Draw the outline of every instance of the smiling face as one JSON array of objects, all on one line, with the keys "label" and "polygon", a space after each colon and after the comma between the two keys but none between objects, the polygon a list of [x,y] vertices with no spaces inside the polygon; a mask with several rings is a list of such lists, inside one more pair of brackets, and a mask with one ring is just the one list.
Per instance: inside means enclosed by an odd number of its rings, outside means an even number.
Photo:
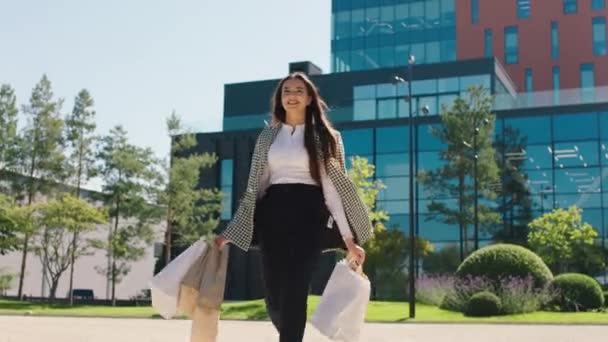
[{"label": "smiling face", "polygon": [[305,84],[303,81],[297,78],[290,78],[284,82],[281,91],[281,101],[282,105],[286,112],[301,113],[305,113],[306,107],[312,102],[312,97],[309,93]]}]

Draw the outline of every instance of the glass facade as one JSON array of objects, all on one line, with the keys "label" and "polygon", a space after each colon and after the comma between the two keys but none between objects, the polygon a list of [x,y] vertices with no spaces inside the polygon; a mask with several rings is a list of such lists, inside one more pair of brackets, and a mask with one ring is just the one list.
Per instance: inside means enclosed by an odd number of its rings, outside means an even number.
[{"label": "glass facade", "polygon": [[365,70],[405,65],[410,54],[415,55],[417,64],[436,63],[456,60],[456,25],[455,0],[382,1],[364,1],[334,0],[332,11],[332,72],[342,72],[358,70]]},{"label": "glass facade", "polygon": [[[560,114],[528,115],[513,117],[507,113],[498,115],[495,127],[495,147],[502,160],[499,164],[505,178],[496,199],[479,198],[481,203],[499,212],[502,218],[498,226],[487,227],[481,224],[480,231],[484,243],[488,243],[497,237],[525,226],[534,218],[555,208],[566,208],[575,204],[583,209],[583,219],[598,231],[601,240],[608,236],[608,111],[602,112],[572,112]],[[378,195],[377,207],[386,210],[390,217],[389,226],[408,232],[409,198],[409,142],[407,124],[388,127],[374,127],[342,130],[347,158],[357,155],[365,157],[376,166],[376,177],[388,187]],[[455,244],[459,242],[458,226],[433,214],[428,205],[432,202],[444,204],[448,209],[458,209],[458,199],[425,188],[417,182],[415,204],[420,237],[431,241],[434,245]],[[415,172],[435,170],[446,164],[439,153],[446,147],[431,132],[441,124],[435,123],[418,123],[415,127]],[[522,189],[517,193],[505,183],[517,179]],[[513,202],[515,196],[523,197]],[[539,131],[539,126],[548,128]],[[469,237],[472,246],[472,233]]]},{"label": "glass facade", "polygon": [[559,57],[559,32],[558,23],[556,22],[552,22],[551,25],[551,55],[553,60],[557,60]]},{"label": "glass facade", "polygon": [[577,13],[578,7],[578,0],[563,0],[563,8],[564,14],[570,14]]},{"label": "glass facade", "polygon": [[[353,121],[377,120],[409,117],[408,88],[406,83],[385,83],[383,84],[360,85],[353,87]],[[440,113],[443,106],[450,106],[457,97],[465,92],[472,86],[482,86],[491,92],[491,75],[470,75],[466,76],[439,79],[417,80],[412,82],[412,108],[414,116],[431,115],[436,115]]]},{"label": "glass facade", "polygon": [[518,57],[519,53],[518,44],[519,39],[518,38],[518,27],[506,27],[505,30],[505,60],[504,58],[506,64],[514,64],[518,63]]},{"label": "glass facade", "polygon": [[531,7],[531,0],[516,0],[517,2],[517,14],[518,18],[523,19],[528,18],[530,17]]},{"label": "glass facade", "polygon": [[222,220],[228,220],[232,217],[233,187],[233,180],[234,164],[232,159],[222,159],[220,165],[220,180],[221,190],[223,194],[222,203],[222,210],[220,216]]},{"label": "glass facade", "polygon": [[602,56],[606,55],[607,51],[606,34],[606,17],[595,17],[592,19],[593,37],[593,51],[595,56]]}]

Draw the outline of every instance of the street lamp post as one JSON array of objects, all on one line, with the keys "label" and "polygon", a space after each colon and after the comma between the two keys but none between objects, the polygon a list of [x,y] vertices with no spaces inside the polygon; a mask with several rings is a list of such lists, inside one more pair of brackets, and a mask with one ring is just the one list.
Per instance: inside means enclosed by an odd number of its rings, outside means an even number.
[{"label": "street lamp post", "polygon": [[[413,120],[412,97],[412,77],[413,65],[415,62],[415,55],[410,55],[408,59],[408,78],[407,82],[408,86],[408,96],[409,116],[408,114],[409,122],[408,126],[409,136],[409,214],[409,227],[410,249],[408,273],[409,273],[409,318],[415,318],[416,307],[415,306],[415,271],[416,243],[414,201],[414,154],[415,152],[413,148],[414,143],[413,136]],[[395,80],[398,82],[405,82],[405,80],[398,76],[394,76]]]}]

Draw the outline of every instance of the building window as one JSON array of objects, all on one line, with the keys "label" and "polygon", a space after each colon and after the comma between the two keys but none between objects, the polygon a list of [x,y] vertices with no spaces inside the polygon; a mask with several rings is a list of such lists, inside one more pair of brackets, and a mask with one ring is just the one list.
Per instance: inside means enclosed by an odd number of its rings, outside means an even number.
[{"label": "building window", "polygon": [[532,5],[530,4],[531,0],[516,0],[517,2],[517,14],[518,18],[522,19],[529,18],[531,9],[530,7]]},{"label": "building window", "polygon": [[560,90],[559,92],[560,86],[560,67],[558,66],[553,66],[552,71],[553,94],[553,98],[554,104],[559,104],[560,94]]},{"label": "building window", "polygon": [[600,10],[605,8],[605,0],[592,0],[591,3],[592,10]]},{"label": "building window", "polygon": [[558,66],[553,66],[552,71],[553,89],[555,90],[559,90],[560,88],[560,67]]},{"label": "building window", "polygon": [[602,56],[606,55],[607,50],[606,41],[606,17],[595,17],[592,19],[593,27],[593,48],[595,56]]},{"label": "building window", "polygon": [[472,22],[473,24],[477,24],[479,21],[479,13],[478,0],[471,0],[471,14]]},{"label": "building window", "polygon": [[595,86],[594,73],[594,65],[590,63],[586,64],[581,64],[580,69],[580,78],[581,88],[592,88]]},{"label": "building window", "polygon": [[556,61],[559,57],[559,38],[558,23],[556,22],[552,22],[551,25],[551,46],[552,52],[551,50],[552,59]]},{"label": "building window", "polygon": [[565,14],[570,14],[577,13],[577,1],[579,0],[564,0],[563,5],[563,10]]},{"label": "building window", "polygon": [[222,205],[221,220],[229,220],[232,216],[232,204],[233,182],[233,159],[225,159],[221,161],[220,167],[221,177],[220,175],[221,190],[223,194]]},{"label": "building window", "polygon": [[505,64],[514,64],[518,63],[518,27],[506,27],[505,30]]},{"label": "building window", "polygon": [[493,44],[492,33],[492,29],[485,29],[485,55],[486,57],[490,57],[493,56]]},{"label": "building window", "polygon": [[533,90],[533,73],[531,68],[526,68],[525,71],[525,91],[528,92],[532,92]]}]

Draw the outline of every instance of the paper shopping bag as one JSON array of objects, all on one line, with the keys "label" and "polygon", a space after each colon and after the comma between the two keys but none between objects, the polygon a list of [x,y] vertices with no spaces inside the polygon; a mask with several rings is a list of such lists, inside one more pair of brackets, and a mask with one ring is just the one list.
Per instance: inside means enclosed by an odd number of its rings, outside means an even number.
[{"label": "paper shopping bag", "polygon": [[370,295],[371,288],[369,280],[359,271],[354,270],[344,259],[336,265],[324,290],[319,303],[311,319],[311,324],[330,339],[351,342],[359,339],[364,322]]},{"label": "paper shopping bag", "polygon": [[201,238],[173,260],[151,279],[148,284],[151,290],[152,307],[165,319],[169,319],[175,316],[178,311],[178,303],[180,292],[181,282],[186,274],[200,259],[207,249],[208,245],[204,238]]}]

